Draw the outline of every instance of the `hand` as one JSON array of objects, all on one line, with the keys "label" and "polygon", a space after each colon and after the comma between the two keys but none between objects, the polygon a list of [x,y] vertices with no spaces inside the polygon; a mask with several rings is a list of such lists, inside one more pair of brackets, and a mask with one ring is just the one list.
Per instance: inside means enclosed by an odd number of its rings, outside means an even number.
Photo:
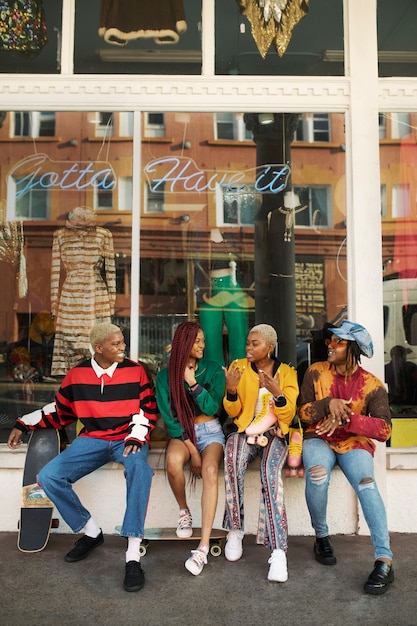
[{"label": "hand", "polygon": [[329,403],[329,413],[336,418],[335,419],[341,423],[348,421],[352,411],[349,406],[352,402],[352,398],[345,400],[336,398],[332,398]]},{"label": "hand", "polygon": [[125,446],[123,454],[123,457],[127,457],[130,453],[135,454],[139,451],[140,451],[140,447],[136,445],[132,444],[133,445],[129,445]]},{"label": "hand", "polygon": [[7,443],[8,447],[12,450],[16,450],[23,442],[21,439],[22,434],[23,434],[21,430],[17,428],[13,428],[9,436]]},{"label": "hand", "polygon": [[278,396],[282,394],[280,383],[279,376],[278,372],[276,378],[270,376],[262,370],[258,371],[259,376],[260,386],[264,387],[274,396]]},{"label": "hand", "polygon": [[239,368],[237,364],[237,358],[232,364],[228,371],[226,375],[226,391],[230,394],[235,395],[237,386],[241,378],[244,368],[245,367]]},{"label": "hand", "polygon": [[201,455],[197,450],[191,454],[190,462],[191,470],[192,474],[196,476],[197,478],[201,478],[202,463],[201,459]]},{"label": "hand", "polygon": [[333,415],[329,414],[319,423],[315,430],[316,434],[320,436],[331,436],[335,431],[341,424],[339,422]]},{"label": "hand", "polygon": [[320,436],[331,436],[337,428],[350,421],[351,410],[348,406],[351,402],[351,400],[333,399],[329,401],[329,408],[330,412],[320,423],[316,428],[316,433]]},{"label": "hand", "polygon": [[196,384],[195,373],[195,368],[192,366],[187,366],[184,371],[184,379],[187,384],[191,387],[195,385]]}]

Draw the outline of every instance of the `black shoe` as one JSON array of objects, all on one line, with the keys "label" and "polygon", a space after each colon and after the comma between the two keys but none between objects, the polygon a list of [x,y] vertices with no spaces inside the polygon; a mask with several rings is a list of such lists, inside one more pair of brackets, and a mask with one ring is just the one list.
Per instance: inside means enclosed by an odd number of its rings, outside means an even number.
[{"label": "black shoe", "polygon": [[394,572],[392,565],[380,560],[376,560],[374,568],[368,579],[364,585],[364,592],[376,595],[382,595],[388,590],[389,584],[394,581]]},{"label": "black shoe", "polygon": [[134,561],[129,561],[126,565],[126,571],[123,586],[126,591],[131,592],[135,592],[140,590],[143,588],[145,581],[144,573],[141,567],[140,562]]},{"label": "black shoe", "polygon": [[75,562],[83,559],[88,556],[91,551],[102,544],[104,540],[102,530],[96,538],[89,537],[85,535],[76,542],[74,547],[71,551],[67,553],[65,557],[65,561],[70,562]]},{"label": "black shoe", "polygon": [[334,555],[333,549],[329,537],[316,538],[314,545],[314,551],[316,559],[319,563],[327,565],[331,565],[336,564],[336,558]]}]

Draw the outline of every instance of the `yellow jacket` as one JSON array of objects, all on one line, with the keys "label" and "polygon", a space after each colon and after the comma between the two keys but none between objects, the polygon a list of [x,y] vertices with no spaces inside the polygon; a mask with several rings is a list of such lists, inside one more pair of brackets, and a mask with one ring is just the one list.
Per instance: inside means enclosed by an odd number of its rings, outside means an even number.
[{"label": "yellow jacket", "polygon": [[[232,400],[228,399],[227,392],[223,400],[223,405],[227,413],[233,420],[238,429],[239,433],[244,432],[253,419],[259,391],[259,381],[256,368],[246,358],[238,360],[238,368],[244,368],[241,378],[237,386],[237,400]],[[283,436],[288,433],[289,427],[296,413],[296,406],[299,390],[296,370],[287,364],[281,363],[275,373],[274,378],[279,373],[281,390],[287,401],[286,405],[282,407],[275,407],[275,412],[276,413]]]}]

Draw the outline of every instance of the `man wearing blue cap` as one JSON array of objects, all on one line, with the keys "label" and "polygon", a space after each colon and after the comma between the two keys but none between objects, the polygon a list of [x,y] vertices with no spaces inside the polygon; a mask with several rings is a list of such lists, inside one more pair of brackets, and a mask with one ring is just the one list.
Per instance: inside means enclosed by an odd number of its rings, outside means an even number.
[{"label": "man wearing blue cap", "polygon": [[306,499],[316,536],[314,550],[317,561],[325,565],[334,565],[336,560],[330,540],[326,517],[329,482],[332,468],[338,464],[357,494],[369,529],[374,549],[375,561],[374,568],[364,585],[364,592],[376,595],[384,594],[394,579],[394,575],[385,507],[375,482],[373,457],[376,445],[373,440],[385,441],[391,436],[391,416],[388,398],[383,382],[360,366],[361,354],[369,358],[373,356],[372,340],[367,330],[359,324],[344,319],[339,328],[330,328],[331,338],[326,341],[328,348],[328,360],[311,365],[304,376],[299,398],[299,415],[305,429],[303,449],[303,458],[306,480]]}]

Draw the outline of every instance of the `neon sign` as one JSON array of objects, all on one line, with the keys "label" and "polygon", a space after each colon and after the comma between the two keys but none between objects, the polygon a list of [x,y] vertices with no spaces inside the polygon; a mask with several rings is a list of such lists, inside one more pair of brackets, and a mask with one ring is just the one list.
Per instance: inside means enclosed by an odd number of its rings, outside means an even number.
[{"label": "neon sign", "polygon": [[19,199],[31,190],[59,189],[64,190],[85,190],[90,187],[105,190],[112,190],[116,185],[116,177],[112,167],[109,163],[100,161],[78,162],[54,162],[46,155],[41,153],[29,156],[16,164],[9,172],[8,176],[14,178],[15,192],[15,198]]},{"label": "neon sign", "polygon": [[[169,156],[153,160],[146,164],[144,171],[149,183],[150,191],[157,192],[162,190],[166,193],[215,192],[219,186],[228,191],[235,191],[245,188],[249,181],[254,182],[254,192],[278,194],[286,188],[291,169],[287,164],[269,164],[243,171],[219,170],[207,170],[199,169],[195,162],[189,158]],[[100,189],[108,191],[113,190],[117,184],[117,178],[110,163],[102,161],[89,161],[59,162],[53,161],[45,154],[41,153],[27,157],[13,166],[7,175],[14,180],[16,200],[32,190],[58,189],[62,191],[73,190]]]},{"label": "neon sign", "polygon": [[242,189],[248,184],[248,180],[254,180],[254,189],[258,192],[267,192],[275,194],[282,192],[286,187],[290,173],[290,167],[285,164],[278,165],[270,164],[257,167],[249,170],[238,172],[227,170],[212,171],[199,169],[192,159],[181,157],[165,157],[148,162],[144,170],[148,180],[151,192],[156,192],[162,190],[166,193],[202,192],[209,191],[215,192],[217,187],[220,186],[230,191]]}]

